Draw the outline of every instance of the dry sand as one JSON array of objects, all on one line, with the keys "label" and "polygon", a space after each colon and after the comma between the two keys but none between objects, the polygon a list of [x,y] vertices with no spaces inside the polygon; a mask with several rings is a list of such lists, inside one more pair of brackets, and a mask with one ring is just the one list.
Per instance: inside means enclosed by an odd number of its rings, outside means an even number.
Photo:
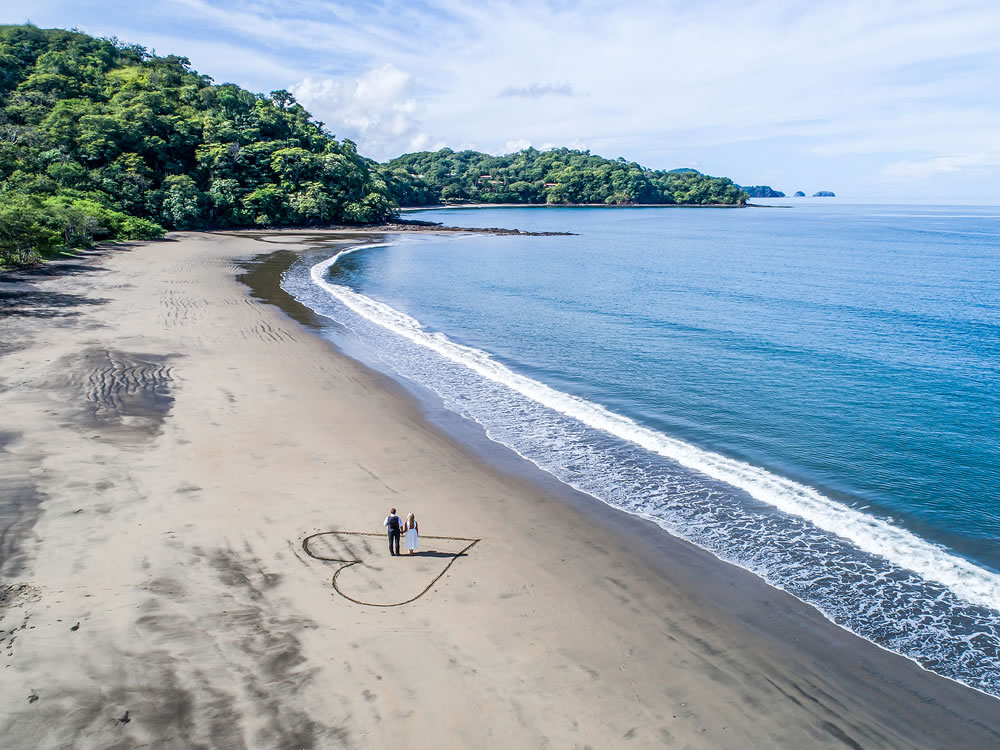
[{"label": "dry sand", "polygon": [[[7,748],[627,748],[1000,747],[1000,702],[931,674],[839,629],[805,605],[643,522],[564,489],[499,448],[467,447],[430,425],[418,403],[391,380],[348,358],[276,306],[259,302],[238,279],[241,260],[272,249],[251,235],[177,234],[170,241],[99,253],[0,282],[0,631],[0,746]],[[420,557],[389,558],[380,526],[389,506],[416,512],[425,536]]]}]

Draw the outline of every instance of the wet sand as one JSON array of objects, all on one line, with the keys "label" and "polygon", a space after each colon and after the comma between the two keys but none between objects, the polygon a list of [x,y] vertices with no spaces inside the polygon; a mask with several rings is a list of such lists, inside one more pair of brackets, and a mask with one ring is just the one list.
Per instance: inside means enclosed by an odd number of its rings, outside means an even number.
[{"label": "wet sand", "polygon": [[[276,288],[276,273],[303,236],[286,232],[268,246],[259,235],[175,234],[168,241],[87,254],[34,273],[0,277],[0,699],[0,745],[15,748],[319,748],[916,747],[983,748],[1000,746],[1000,702],[921,669],[834,626],[811,608],[648,524],[566,489],[508,452],[477,439],[468,444],[432,426],[421,404],[394,381],[341,354],[315,331],[324,322]],[[425,536],[418,556],[389,557],[380,525],[390,506],[416,513]],[[284,252],[247,269],[246,260],[276,249]]]}]

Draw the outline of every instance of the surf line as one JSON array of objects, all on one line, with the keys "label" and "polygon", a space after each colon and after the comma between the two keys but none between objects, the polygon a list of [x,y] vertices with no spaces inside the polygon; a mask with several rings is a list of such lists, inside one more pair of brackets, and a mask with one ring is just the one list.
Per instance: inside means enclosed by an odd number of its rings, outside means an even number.
[{"label": "surf line", "polygon": [[312,551],[309,545],[310,541],[318,537],[331,535],[337,537],[342,535],[376,537],[384,537],[382,533],[346,531],[337,531],[317,532],[308,536],[303,540],[302,547],[305,554],[314,559],[325,562],[338,562],[343,564],[335,571],[332,580],[332,585],[335,591],[344,598],[359,605],[386,608],[402,606],[413,602],[425,595],[448,571],[458,558],[463,556],[482,540],[478,538],[471,538],[448,536],[420,535],[422,539],[431,539],[461,541],[470,542],[458,552],[453,554],[451,559],[448,563],[430,582],[426,587],[413,597],[401,602],[385,604],[368,602],[354,598],[347,594],[338,586],[337,579],[343,571],[355,565],[363,563],[361,559],[341,559],[324,557]]}]

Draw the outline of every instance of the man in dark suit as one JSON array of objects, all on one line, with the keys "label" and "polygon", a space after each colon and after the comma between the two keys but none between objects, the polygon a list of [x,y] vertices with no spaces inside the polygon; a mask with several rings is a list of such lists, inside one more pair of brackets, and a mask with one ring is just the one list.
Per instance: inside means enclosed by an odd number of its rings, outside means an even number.
[{"label": "man in dark suit", "polygon": [[384,525],[388,530],[388,539],[390,555],[399,555],[400,543],[400,530],[401,528],[400,521],[395,508],[391,508],[390,513],[385,520]]}]

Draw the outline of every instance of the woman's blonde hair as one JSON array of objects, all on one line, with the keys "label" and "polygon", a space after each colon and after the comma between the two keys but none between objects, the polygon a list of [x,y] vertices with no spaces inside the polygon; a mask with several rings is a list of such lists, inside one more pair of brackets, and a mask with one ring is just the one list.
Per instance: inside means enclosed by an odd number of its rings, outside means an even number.
[{"label": "woman's blonde hair", "polygon": [[412,512],[407,515],[406,521],[408,524],[414,522],[415,522],[415,517],[413,513]]}]

